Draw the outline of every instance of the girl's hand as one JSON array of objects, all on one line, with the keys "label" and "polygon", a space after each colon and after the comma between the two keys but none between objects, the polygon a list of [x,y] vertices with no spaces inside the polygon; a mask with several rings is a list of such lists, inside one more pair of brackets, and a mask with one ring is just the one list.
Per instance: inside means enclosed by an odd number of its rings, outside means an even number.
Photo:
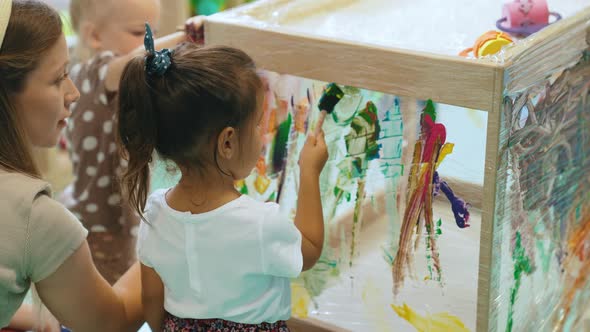
[{"label": "girl's hand", "polygon": [[315,176],[319,176],[328,158],[328,153],[323,131],[320,131],[317,137],[309,135],[301,152],[299,164],[302,174],[309,174]]}]

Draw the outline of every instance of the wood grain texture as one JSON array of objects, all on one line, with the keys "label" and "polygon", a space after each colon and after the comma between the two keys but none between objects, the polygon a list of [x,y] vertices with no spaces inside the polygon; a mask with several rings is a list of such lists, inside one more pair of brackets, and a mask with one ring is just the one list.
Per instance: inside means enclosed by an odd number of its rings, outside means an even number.
[{"label": "wood grain texture", "polygon": [[587,47],[586,38],[590,30],[590,6],[573,17],[559,21],[527,39],[510,47],[505,50],[506,64],[506,93],[510,95],[520,93],[566,68],[575,64],[579,61],[582,53]]},{"label": "wood grain texture", "polygon": [[287,321],[287,324],[291,332],[352,332],[352,331],[345,329],[323,322],[316,319],[310,318],[304,319],[292,318]]},{"label": "wood grain texture", "polygon": [[502,91],[504,78],[504,70],[498,69],[495,75],[495,82],[493,92],[495,96],[493,100],[492,109],[488,117],[486,145],[486,155],[484,173],[484,184],[482,208],[482,220],[480,240],[478,286],[477,313],[476,331],[488,331],[490,302],[491,300],[490,292],[491,294],[490,286],[492,270],[493,228],[495,205],[498,165],[498,149],[501,120],[501,114],[503,95]]}]

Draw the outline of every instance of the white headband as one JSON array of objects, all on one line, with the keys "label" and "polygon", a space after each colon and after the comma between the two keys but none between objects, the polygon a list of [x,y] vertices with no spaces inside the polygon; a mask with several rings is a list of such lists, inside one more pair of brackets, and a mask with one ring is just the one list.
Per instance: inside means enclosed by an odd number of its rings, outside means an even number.
[{"label": "white headband", "polygon": [[1,49],[2,45],[5,35],[7,27],[11,13],[12,5],[12,0],[0,0],[0,47]]}]

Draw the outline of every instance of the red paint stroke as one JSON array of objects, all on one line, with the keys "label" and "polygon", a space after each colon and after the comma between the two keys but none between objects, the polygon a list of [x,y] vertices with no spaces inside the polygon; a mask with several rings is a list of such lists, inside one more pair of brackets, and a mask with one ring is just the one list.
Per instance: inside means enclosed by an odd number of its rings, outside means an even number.
[{"label": "red paint stroke", "polygon": [[[417,238],[414,247],[418,246],[422,230],[435,229],[433,217],[433,179],[440,152],[446,140],[446,130],[443,124],[435,123],[436,115],[432,101],[429,100],[422,113],[421,122],[422,131],[420,139],[415,144],[414,156],[408,180],[408,198],[402,224],[398,251],[392,269],[392,273],[394,285],[393,290],[396,295],[405,280],[406,270],[410,270],[412,261],[412,241],[415,229],[417,233]],[[434,268],[439,280],[442,273],[437,245],[435,236],[430,236],[429,242]]]}]

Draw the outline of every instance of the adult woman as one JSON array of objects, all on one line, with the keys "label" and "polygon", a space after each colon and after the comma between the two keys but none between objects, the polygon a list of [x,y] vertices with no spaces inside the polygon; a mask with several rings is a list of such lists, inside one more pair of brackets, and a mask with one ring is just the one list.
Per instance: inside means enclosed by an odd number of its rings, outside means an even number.
[{"label": "adult woman", "polygon": [[48,184],[42,180],[31,156],[31,148],[55,146],[70,114],[69,105],[78,99],[79,93],[67,75],[68,52],[59,14],[39,0],[0,0],[0,327],[5,326],[21,304],[32,282],[42,301],[61,323],[75,330],[86,331],[103,331],[136,330],[141,322],[140,277],[138,266],[134,265],[112,288],[93,266],[86,238],[87,232],[74,216],[52,198]]}]

